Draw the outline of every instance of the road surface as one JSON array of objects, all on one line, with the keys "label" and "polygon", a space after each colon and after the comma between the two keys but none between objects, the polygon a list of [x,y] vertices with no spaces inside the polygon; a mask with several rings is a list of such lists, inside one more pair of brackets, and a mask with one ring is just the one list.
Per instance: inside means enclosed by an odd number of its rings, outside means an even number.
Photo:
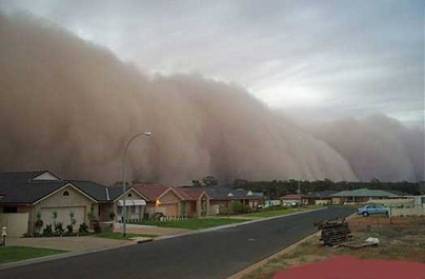
[{"label": "road surface", "polygon": [[238,226],[230,228],[157,241],[95,253],[7,269],[0,271],[0,278],[22,279],[26,278],[37,279],[59,278],[64,279],[117,279],[136,278],[140,279],[189,278],[225,278],[273,254],[295,242],[311,234],[316,230],[313,223],[320,220],[350,215],[354,210],[343,208],[330,208],[321,210]]}]

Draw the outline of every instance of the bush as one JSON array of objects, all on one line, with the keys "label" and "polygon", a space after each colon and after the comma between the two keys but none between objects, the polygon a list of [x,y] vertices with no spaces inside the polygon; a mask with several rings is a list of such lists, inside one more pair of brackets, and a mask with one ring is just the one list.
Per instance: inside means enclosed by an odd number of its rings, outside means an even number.
[{"label": "bush", "polygon": [[41,213],[39,211],[36,216],[37,219],[36,220],[34,225],[35,225],[36,231],[38,234],[39,232],[43,226],[43,222],[41,217]]},{"label": "bush", "polygon": [[60,222],[59,222],[55,224],[55,234],[61,236],[63,235],[64,231],[63,224]]},{"label": "bush", "polygon": [[232,212],[235,213],[239,214],[244,213],[248,213],[252,210],[251,209],[250,207],[243,204],[239,202],[233,202],[232,205]]},{"label": "bush", "polygon": [[100,226],[100,223],[96,220],[94,221],[92,221],[92,226],[95,233],[100,233],[102,230]]},{"label": "bush", "polygon": [[80,223],[79,232],[80,233],[88,233],[88,228],[87,224],[83,223],[81,225]]},{"label": "bush", "polygon": [[67,230],[67,234],[72,234],[73,232],[73,225],[69,224],[69,226],[68,224],[66,228]]},{"label": "bush", "polygon": [[45,236],[52,236],[53,234],[52,226],[50,223],[49,225],[45,225],[47,226],[43,229],[43,231],[42,235]]}]

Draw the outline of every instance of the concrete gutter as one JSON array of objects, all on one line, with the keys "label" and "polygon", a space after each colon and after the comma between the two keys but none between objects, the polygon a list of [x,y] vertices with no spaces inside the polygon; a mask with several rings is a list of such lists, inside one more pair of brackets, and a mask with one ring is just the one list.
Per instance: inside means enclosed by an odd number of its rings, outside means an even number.
[{"label": "concrete gutter", "polygon": [[286,215],[263,218],[256,220],[252,220],[244,222],[237,223],[220,226],[204,229],[173,235],[163,236],[151,239],[147,239],[144,241],[134,241],[125,246],[102,248],[88,251],[84,251],[66,252],[62,254],[41,257],[24,260],[10,263],[0,264],[0,270],[8,269],[28,265],[56,260],[73,257],[90,254],[96,253],[109,250],[119,249],[128,246],[135,245],[146,242],[157,241],[174,238],[197,234],[205,233],[213,231],[245,225],[253,223],[261,222],[274,219],[283,218],[287,217],[326,209],[326,207],[321,208],[303,211],[291,213]]}]

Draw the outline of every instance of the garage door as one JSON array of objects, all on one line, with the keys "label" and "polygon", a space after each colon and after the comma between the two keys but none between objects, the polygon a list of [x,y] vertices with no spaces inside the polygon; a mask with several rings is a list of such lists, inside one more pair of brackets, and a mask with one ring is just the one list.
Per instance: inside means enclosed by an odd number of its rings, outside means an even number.
[{"label": "garage door", "polygon": [[[42,208],[41,210],[41,214],[43,221],[44,225],[52,224],[55,222],[62,222],[64,229],[67,225],[71,224],[71,212],[72,212],[76,221],[76,225],[74,227],[78,227],[80,224],[84,222],[85,216],[85,212],[84,207],[67,207],[63,208]],[[57,216],[56,220],[54,217],[54,212],[56,212]]]}]

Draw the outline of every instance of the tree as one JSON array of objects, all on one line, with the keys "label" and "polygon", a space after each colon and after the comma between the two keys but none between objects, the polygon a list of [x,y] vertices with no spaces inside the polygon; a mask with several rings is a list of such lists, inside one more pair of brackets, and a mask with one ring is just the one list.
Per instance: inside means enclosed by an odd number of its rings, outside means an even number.
[{"label": "tree", "polygon": [[203,186],[202,185],[202,183],[198,180],[192,180],[192,186],[197,187]]},{"label": "tree", "polygon": [[202,181],[205,186],[211,186],[218,185],[218,179],[213,176],[207,176],[203,178],[202,177]]}]

